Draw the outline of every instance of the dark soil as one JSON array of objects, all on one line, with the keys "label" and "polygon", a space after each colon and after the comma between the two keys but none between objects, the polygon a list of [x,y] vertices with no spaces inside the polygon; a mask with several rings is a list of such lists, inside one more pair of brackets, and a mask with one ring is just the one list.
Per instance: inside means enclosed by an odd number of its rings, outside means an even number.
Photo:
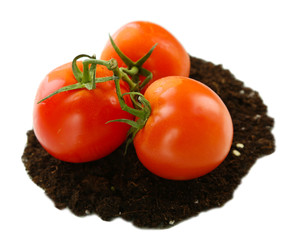
[{"label": "dark soil", "polygon": [[32,180],[39,186],[44,189],[48,197],[54,201],[56,208],[63,209],[67,207],[76,215],[80,216],[95,214],[108,221],[120,217],[128,221],[132,221],[135,226],[147,228],[165,228],[176,224],[183,220],[197,215],[203,211],[222,206],[233,197],[233,192],[258,158],[275,151],[274,138],[271,132],[275,120],[267,115],[267,108],[257,92],[244,86],[243,82],[236,79],[228,70],[224,70],[221,65],[217,65],[191,57],[191,77],[204,83],[210,87],[223,99],[231,114],[234,125],[234,137],[232,147],[225,161],[216,169],[210,173],[200,178],[188,181],[175,181],[162,179],[154,175],[144,168],[137,158],[133,146],[131,146],[126,157],[123,157],[123,146],[110,155],[102,159],[92,162],[80,164],[73,164],[60,161],[52,157],[41,147],[32,130],[28,132],[28,141],[22,159],[28,173]]}]

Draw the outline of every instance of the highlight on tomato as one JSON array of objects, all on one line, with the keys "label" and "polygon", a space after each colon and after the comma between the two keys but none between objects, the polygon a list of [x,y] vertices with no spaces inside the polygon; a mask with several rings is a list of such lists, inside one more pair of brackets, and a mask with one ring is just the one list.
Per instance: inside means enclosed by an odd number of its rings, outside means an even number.
[{"label": "highlight on tomato", "polygon": [[[170,76],[183,76],[188,77],[190,70],[190,59],[188,54],[181,44],[172,34],[162,27],[154,23],[143,21],[134,21],[136,22],[131,22],[121,27],[116,33],[112,35],[112,39],[118,47],[127,58],[134,62],[138,61],[143,56],[156,44],[157,45],[153,53],[143,65],[144,68],[152,72],[153,78],[147,85],[142,87],[144,92],[148,85],[154,81],[163,77]],[[128,66],[128,62],[124,61],[118,53],[113,47],[111,41],[108,41],[101,54],[101,59],[106,60],[113,58],[117,60],[119,68]]]},{"label": "highlight on tomato", "polygon": [[144,105],[146,110],[144,116],[137,115],[138,119],[132,126],[131,136],[133,141],[138,158],[147,169],[153,173],[163,178],[174,180],[190,180],[204,175],[210,172],[220,165],[227,155],[231,147],[233,136],[233,124],[229,111],[221,99],[215,92],[205,85],[195,80],[189,78],[177,76],[170,76],[158,80],[151,84],[147,89],[144,96],[137,93],[139,101]]},{"label": "highlight on tomato", "polygon": [[[33,120],[33,127],[37,138],[46,151],[56,158],[64,161],[77,163],[90,161],[99,159],[111,153],[124,142],[129,126],[122,123],[114,123],[106,124],[107,121],[119,118],[133,119],[132,115],[121,109],[116,92],[112,71],[108,70],[106,66],[94,64],[90,66],[91,61],[97,61],[86,55],[81,55],[74,59],[73,63],[67,63],[55,69],[49,73],[41,83],[37,92],[34,105]],[[130,91],[128,85],[120,81],[120,86],[123,93]],[[130,98],[131,97],[127,96],[123,98],[127,105],[132,106]],[[77,61],[80,57],[89,57],[88,63]]]}]

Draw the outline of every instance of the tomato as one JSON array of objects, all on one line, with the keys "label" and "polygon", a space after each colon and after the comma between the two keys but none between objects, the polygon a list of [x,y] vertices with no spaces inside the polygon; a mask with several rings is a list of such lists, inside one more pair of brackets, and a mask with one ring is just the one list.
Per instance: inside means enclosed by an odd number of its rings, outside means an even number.
[{"label": "tomato", "polygon": [[[57,94],[49,98],[38,104],[37,102],[50,94],[60,88],[77,83],[72,70],[71,63],[67,63],[50,72],[41,83],[37,92],[34,105],[33,122],[34,131],[38,140],[47,152],[56,158],[65,161],[78,163],[95,160],[103,157],[109,154],[124,142],[129,127],[125,124],[121,123],[112,123],[106,124],[107,121],[122,118],[133,119],[133,116],[121,109],[116,92],[114,82],[110,81],[96,84],[96,89],[92,90],[82,89],[68,91]],[[96,77],[105,77],[114,75],[105,67],[98,64]],[[123,93],[128,91],[128,87],[122,83],[121,88]],[[129,106],[133,106],[128,96],[125,100]],[[82,62],[77,62],[79,69],[82,70]]]},{"label": "tomato", "polygon": [[[156,43],[158,44],[148,59],[142,66],[153,73],[153,78],[149,84],[160,78],[168,76],[183,76],[188,77],[190,70],[190,59],[188,54],[178,40],[170,33],[165,29],[158,25],[150,22],[138,21],[129,23],[121,27],[112,37],[116,44],[123,53],[133,61],[136,61],[143,57]],[[115,51],[109,40],[101,53],[101,59],[106,60],[113,58],[115,58],[118,62],[119,67],[126,67],[126,66]]]},{"label": "tomato", "polygon": [[199,177],[208,173],[217,167],[226,157],[231,147],[233,135],[233,123],[229,111],[219,96],[208,87],[201,83],[192,79],[176,76],[172,76],[157,80],[149,86],[144,95],[150,103],[152,111],[144,127],[137,134],[134,139],[134,145],[139,159],[145,167],[153,173],[163,178],[175,180],[187,180]]}]

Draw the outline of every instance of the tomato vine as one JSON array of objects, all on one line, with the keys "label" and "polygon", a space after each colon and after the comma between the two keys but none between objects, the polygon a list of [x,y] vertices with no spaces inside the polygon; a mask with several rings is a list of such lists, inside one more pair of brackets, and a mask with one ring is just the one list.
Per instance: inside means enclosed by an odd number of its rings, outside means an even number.
[{"label": "tomato vine", "polygon": [[[135,62],[128,58],[116,45],[111,36],[109,36],[111,44],[117,53],[126,65],[128,67],[118,67],[117,61],[115,59],[105,60],[96,59],[96,55],[90,56],[85,54],[81,54],[75,57],[72,62],[72,70],[77,83],[63,87],[50,94],[38,102],[39,103],[59,93],[74,90],[85,88],[89,90],[95,90],[97,82],[98,83],[109,81],[114,81],[115,83],[117,96],[122,110],[127,112],[137,117],[136,121],[128,119],[117,119],[106,122],[106,123],[117,122],[122,122],[130,125],[131,127],[127,135],[125,154],[129,145],[133,140],[137,132],[145,126],[145,124],[151,113],[151,108],[149,103],[140,92],[152,78],[153,74],[148,70],[142,67],[142,66],[151,55],[157,45],[156,44],[149,50],[147,54]],[[102,65],[113,72],[113,76],[96,78],[96,65]],[[129,85],[130,91],[123,94],[121,93],[120,84],[121,79]],[[129,95],[133,104],[133,108],[125,104],[124,95]],[[77,65],[77,61],[82,58],[86,58],[83,62],[83,71],[80,70]],[[139,81],[140,76],[144,77],[144,81]]]}]

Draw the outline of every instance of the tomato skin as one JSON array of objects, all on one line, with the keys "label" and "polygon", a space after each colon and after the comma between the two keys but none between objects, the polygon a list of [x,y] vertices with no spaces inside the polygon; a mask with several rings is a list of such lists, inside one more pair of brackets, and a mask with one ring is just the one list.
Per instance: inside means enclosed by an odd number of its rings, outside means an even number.
[{"label": "tomato skin", "polygon": [[[103,83],[97,83],[96,89],[92,90],[83,89],[67,91],[55,95],[38,104],[37,102],[56,90],[65,86],[77,83],[72,71],[71,63],[67,63],[50,72],[41,83],[37,92],[34,105],[33,120],[34,131],[38,140],[47,152],[56,158],[64,161],[77,163],[92,161],[103,157],[111,153],[124,142],[129,127],[122,123],[112,123],[106,124],[107,121],[122,118],[133,119],[133,116],[126,112],[121,110],[116,93],[114,82],[110,81]],[[97,77],[101,77],[112,76],[112,72],[99,64],[97,72]],[[128,87],[122,83],[121,88],[122,92],[128,91]],[[129,106],[133,106],[128,96],[125,100]],[[82,70],[82,62],[77,62],[79,68]]]},{"label": "tomato skin", "polygon": [[151,114],[144,128],[139,131],[134,139],[134,145],[139,159],[145,167],[153,173],[164,178],[174,180],[187,180],[199,177],[208,173],[217,167],[226,157],[231,147],[233,135],[233,125],[232,120],[227,108],[217,94],[200,82],[188,78],[180,77],[167,77],[155,81],[145,92],[145,98],[150,102],[152,109]]},{"label": "tomato skin", "polygon": [[[157,42],[158,44],[149,58],[142,66],[153,73],[153,78],[149,84],[158,79],[168,76],[183,76],[188,77],[190,70],[190,59],[188,54],[178,40],[164,28],[154,23],[142,21],[138,21],[129,23],[121,27],[112,37],[116,44],[123,53],[133,61],[136,61],[143,57]],[[110,41],[108,41],[101,55],[101,59],[106,60],[113,58],[115,58],[118,62],[119,67],[126,67],[111,45]]]}]

